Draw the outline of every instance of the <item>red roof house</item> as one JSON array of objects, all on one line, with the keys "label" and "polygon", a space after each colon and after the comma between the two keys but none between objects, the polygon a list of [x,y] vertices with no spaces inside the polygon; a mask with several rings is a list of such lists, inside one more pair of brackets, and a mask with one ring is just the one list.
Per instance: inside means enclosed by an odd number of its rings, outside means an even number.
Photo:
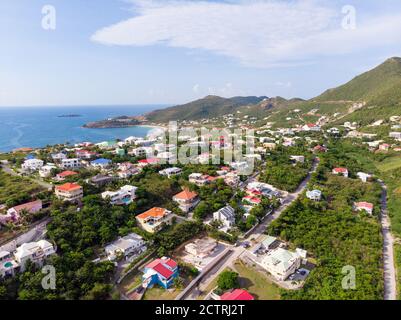
[{"label": "red roof house", "polygon": [[227,301],[236,301],[234,300],[241,301],[245,301],[254,300],[254,298],[250,293],[245,290],[241,289],[236,289],[232,291],[224,293],[221,297],[220,295],[220,300]]}]

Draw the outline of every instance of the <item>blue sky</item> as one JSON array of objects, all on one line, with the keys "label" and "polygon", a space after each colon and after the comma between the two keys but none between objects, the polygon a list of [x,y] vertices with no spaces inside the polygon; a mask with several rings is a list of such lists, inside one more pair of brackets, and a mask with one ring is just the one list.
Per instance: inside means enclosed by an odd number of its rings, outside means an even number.
[{"label": "blue sky", "polygon": [[[0,39],[4,40],[0,53],[0,106],[39,105],[169,104],[182,103],[211,94],[224,96],[247,95],[258,95],[311,98],[328,88],[336,86],[371,68],[392,56],[401,56],[401,2],[397,0],[376,1],[372,0],[349,1],[307,0],[229,0],[223,1],[167,0],[0,0]],[[43,5],[52,5],[56,10],[56,29],[51,31],[41,28]],[[356,29],[342,29],[343,5],[353,5],[356,11]]]}]

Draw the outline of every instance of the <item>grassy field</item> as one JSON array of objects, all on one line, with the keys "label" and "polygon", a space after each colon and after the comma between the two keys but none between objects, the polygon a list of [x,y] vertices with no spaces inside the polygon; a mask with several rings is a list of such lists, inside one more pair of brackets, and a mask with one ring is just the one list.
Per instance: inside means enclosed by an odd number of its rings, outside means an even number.
[{"label": "grassy field", "polygon": [[401,300],[401,245],[399,244],[395,244],[394,247],[395,263],[396,267],[397,279],[397,299],[400,300]]},{"label": "grassy field", "polygon": [[38,185],[27,179],[21,178],[23,177],[13,176],[0,170],[0,204],[4,203],[8,200],[16,200],[18,203],[19,201],[17,200],[26,198],[29,200],[33,194],[40,192],[45,190]]},{"label": "grassy field", "polygon": [[156,286],[150,289],[147,289],[143,297],[143,300],[174,300],[177,296],[182,290],[183,289],[171,289],[167,290],[158,286]]},{"label": "grassy field", "polygon": [[247,290],[249,292],[254,296],[256,300],[280,300],[280,290],[275,284],[270,281],[266,275],[259,272],[255,269],[246,265],[241,261],[237,261],[234,266],[236,271],[239,275],[240,279],[240,287]]},{"label": "grassy field", "polygon": [[401,156],[397,156],[389,158],[388,158],[381,162],[376,164],[377,168],[382,172],[385,172],[393,170],[401,167]]}]

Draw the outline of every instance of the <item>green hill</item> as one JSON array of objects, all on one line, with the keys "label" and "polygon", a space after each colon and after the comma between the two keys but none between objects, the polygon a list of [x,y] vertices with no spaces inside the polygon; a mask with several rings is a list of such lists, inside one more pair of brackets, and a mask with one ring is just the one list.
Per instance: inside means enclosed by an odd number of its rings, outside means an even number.
[{"label": "green hill", "polygon": [[383,95],[390,97],[394,94],[399,94],[401,87],[401,58],[395,57],[389,59],[382,64],[375,68],[354,78],[354,79],[347,83],[334,89],[330,89],[314,99],[314,101],[363,101],[367,102],[377,100]]},{"label": "green hill", "polygon": [[242,108],[247,107],[266,109],[274,106],[277,102],[267,98],[268,97],[240,97],[226,98],[215,96],[207,96],[207,97],[181,105],[175,106],[160,110],[156,110],[145,115],[147,120],[153,122],[166,122],[170,120],[195,120],[218,117],[228,114],[234,113]]}]

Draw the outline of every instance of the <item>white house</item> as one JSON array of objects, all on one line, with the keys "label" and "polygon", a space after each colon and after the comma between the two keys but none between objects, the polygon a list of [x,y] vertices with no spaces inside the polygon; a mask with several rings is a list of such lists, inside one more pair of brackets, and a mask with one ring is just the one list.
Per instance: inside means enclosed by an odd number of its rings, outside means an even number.
[{"label": "white house", "polygon": [[295,252],[291,252],[279,247],[269,252],[262,260],[261,265],[277,279],[281,281],[284,281],[300,267],[302,259],[299,254]]},{"label": "white house", "polygon": [[40,177],[45,178],[47,178],[51,176],[52,170],[57,168],[55,164],[47,163],[49,164],[47,164],[39,169],[39,173]]},{"label": "white house", "polygon": [[122,237],[111,243],[105,247],[105,251],[107,255],[109,260],[112,261],[116,259],[119,254],[120,254],[125,258],[135,255],[135,256],[139,255],[147,249],[145,242],[142,237],[134,233],[131,233],[126,236]]},{"label": "white house", "polygon": [[303,156],[299,156],[293,155],[289,157],[291,158],[290,159],[296,162],[303,163],[305,162],[305,157]]},{"label": "white house", "polygon": [[110,204],[115,205],[127,205],[131,204],[136,197],[136,193],[137,187],[129,185],[126,185],[121,188],[117,191],[107,191],[102,193],[101,195],[103,199],[110,199]]},{"label": "white house", "polygon": [[67,157],[68,156],[64,153],[60,152],[61,153],[52,154],[51,157],[54,161],[61,161],[62,159],[66,159]]},{"label": "white house", "polygon": [[63,159],[62,158],[60,167],[64,169],[78,168],[81,167],[81,163],[80,159],[76,158],[72,158],[70,159]]},{"label": "white house", "polygon": [[42,160],[38,159],[27,159],[29,160],[25,160],[21,167],[25,171],[36,171],[43,167],[44,163]]},{"label": "white house", "polygon": [[389,135],[390,138],[395,138],[393,139],[401,140],[401,132],[390,132]]},{"label": "white house", "polygon": [[18,247],[14,255],[15,259],[19,264],[21,268],[21,271],[23,271],[26,263],[29,260],[39,265],[42,265],[43,261],[49,256],[55,253],[55,249],[51,243],[45,240],[41,240],[36,242],[25,243]]},{"label": "white house", "polygon": [[173,168],[169,168],[159,171],[159,175],[160,174],[164,176],[167,176],[168,178],[172,178],[170,177],[178,175],[182,173],[182,169],[175,167],[171,167]]},{"label": "white house", "polygon": [[133,155],[137,157],[152,156],[153,156],[153,148],[151,147],[140,147],[133,149],[128,153],[132,155]]},{"label": "white house", "polygon": [[227,205],[228,206],[224,207],[217,211],[213,213],[213,220],[222,222],[223,227],[228,229],[234,226],[235,224],[235,211],[231,206]]},{"label": "white house", "polygon": [[362,172],[358,172],[357,175],[358,177],[361,181],[366,183],[372,176],[372,175]]},{"label": "white house", "polygon": [[309,198],[311,200],[316,201],[320,201],[322,196],[322,194],[320,190],[313,190],[311,191],[307,191],[306,194],[307,198]]}]

